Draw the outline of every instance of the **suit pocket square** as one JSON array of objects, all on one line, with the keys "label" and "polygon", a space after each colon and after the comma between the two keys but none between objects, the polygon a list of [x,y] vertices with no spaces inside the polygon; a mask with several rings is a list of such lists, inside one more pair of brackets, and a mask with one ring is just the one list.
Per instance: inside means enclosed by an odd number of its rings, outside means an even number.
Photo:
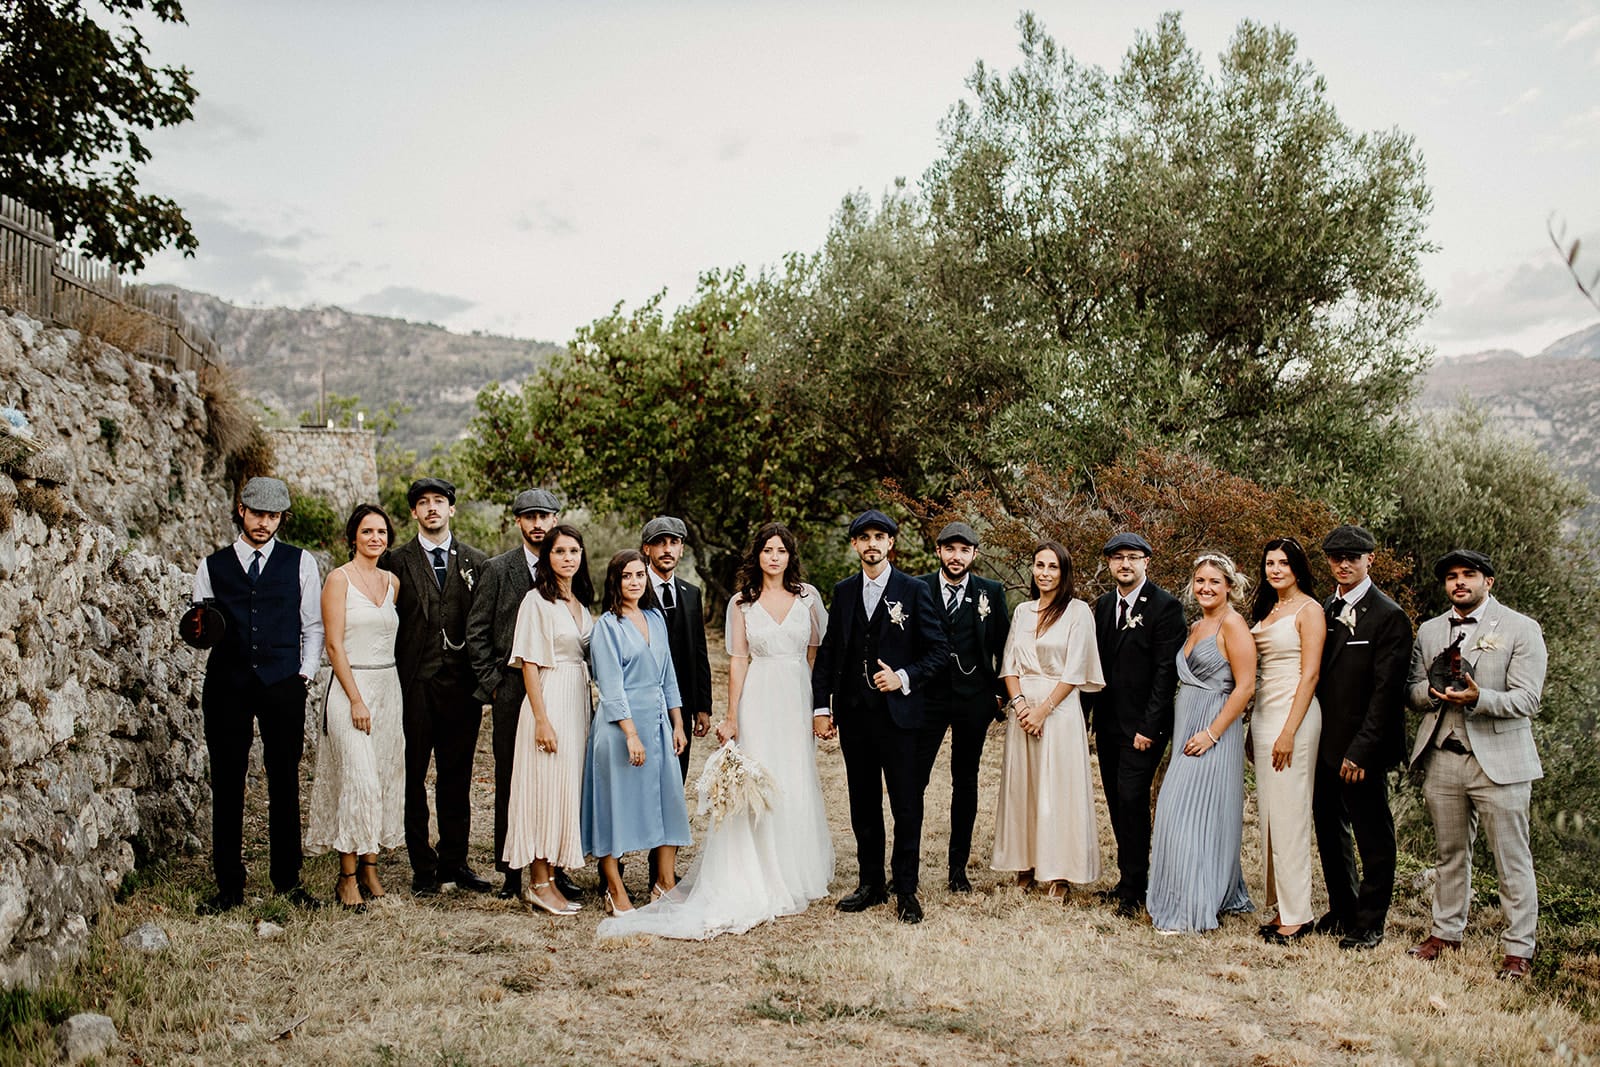
[{"label": "suit pocket square", "polygon": [[1346,647],[1370,645],[1370,640],[1352,640],[1347,642],[1346,643]]}]

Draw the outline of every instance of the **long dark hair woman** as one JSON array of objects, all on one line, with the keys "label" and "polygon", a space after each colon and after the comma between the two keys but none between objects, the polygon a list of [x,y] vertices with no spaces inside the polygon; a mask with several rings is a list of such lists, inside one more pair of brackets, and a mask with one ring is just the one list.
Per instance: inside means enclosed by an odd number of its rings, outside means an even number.
[{"label": "long dark hair woman", "polygon": [[1058,542],[1044,541],[1034,550],[1029,600],[1016,608],[1000,671],[1008,697],[1005,741],[996,824],[993,869],[1017,872],[1018,884],[1026,889],[1038,882],[1050,884],[1050,895],[1066,897],[1070,883],[1089,884],[1100,876],[1100,860],[1086,730],[1079,695],[1104,688],[1091,608],[1075,597],[1071,554]]},{"label": "long dark hair woman", "polygon": [[568,900],[554,884],[554,868],[575,869],[585,865],[580,817],[590,715],[590,682],[586,659],[593,623],[587,607],[593,594],[581,532],[563,523],[548,532],[534,585],[521,604],[510,652],[510,666],[521,667],[526,691],[516,732],[506,840],[502,859],[512,869],[531,868],[531,878],[524,880],[520,897],[531,906],[555,915],[574,915],[580,906]]},{"label": "long dark hair woman", "polygon": [[618,857],[629,851],[652,850],[660,880],[650,889],[652,899],[674,888],[676,849],[691,843],[681,768],[676,757],[688,742],[682,725],[681,698],[669,649],[666,625],[647,574],[647,562],[640,552],[629,550],[617,553],[608,564],[603,595],[604,610],[592,632],[590,650],[593,676],[600,695],[598,714],[590,732],[581,817],[584,850],[598,859],[604,890],[604,907],[608,913],[633,909],[621,879]]}]

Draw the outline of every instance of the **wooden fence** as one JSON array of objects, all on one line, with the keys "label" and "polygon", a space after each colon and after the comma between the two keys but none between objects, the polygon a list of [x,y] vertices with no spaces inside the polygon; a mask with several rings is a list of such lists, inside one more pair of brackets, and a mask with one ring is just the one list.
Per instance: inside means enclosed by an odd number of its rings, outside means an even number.
[{"label": "wooden fence", "polygon": [[133,355],[164,361],[181,370],[199,371],[203,366],[220,362],[215,340],[186,320],[179,309],[176,294],[158,293],[128,282],[112,267],[59,247],[49,218],[7,196],[0,196],[0,305],[14,307],[43,321],[100,336]]}]

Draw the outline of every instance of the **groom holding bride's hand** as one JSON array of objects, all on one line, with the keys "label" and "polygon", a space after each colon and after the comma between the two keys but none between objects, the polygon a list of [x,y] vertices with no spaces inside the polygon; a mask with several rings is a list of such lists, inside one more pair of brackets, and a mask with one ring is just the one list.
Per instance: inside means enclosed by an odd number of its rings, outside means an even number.
[{"label": "groom holding bride's hand", "polygon": [[932,756],[943,735],[930,724],[924,710],[924,691],[945,664],[948,640],[928,585],[895,569],[887,560],[899,528],[892,518],[876,510],[867,510],[850,523],[850,543],[862,562],[861,571],[837,583],[832,594],[830,622],[812,669],[814,733],[829,737],[837,724],[847,775],[852,828],[857,842],[860,879],[857,889],[837,902],[840,911],[857,912],[888,900],[884,874],[885,836],[881,796],[886,786],[896,831],[891,866],[898,918],[905,923],[920,923],[923,913],[917,897],[923,798]]}]

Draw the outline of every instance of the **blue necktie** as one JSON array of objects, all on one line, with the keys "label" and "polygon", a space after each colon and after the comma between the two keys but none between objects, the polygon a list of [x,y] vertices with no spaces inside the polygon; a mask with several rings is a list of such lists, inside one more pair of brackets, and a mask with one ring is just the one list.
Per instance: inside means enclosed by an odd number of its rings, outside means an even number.
[{"label": "blue necktie", "polygon": [[262,555],[261,550],[255,550],[252,555],[252,559],[246,575],[252,587],[256,584],[260,576]]}]

